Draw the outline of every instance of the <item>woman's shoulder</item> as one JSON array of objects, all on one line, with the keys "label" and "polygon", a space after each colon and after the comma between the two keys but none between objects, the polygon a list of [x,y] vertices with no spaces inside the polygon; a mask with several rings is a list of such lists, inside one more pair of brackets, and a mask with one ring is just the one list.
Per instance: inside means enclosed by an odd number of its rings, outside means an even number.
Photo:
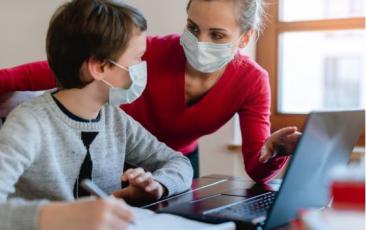
[{"label": "woman's shoulder", "polygon": [[236,54],[233,61],[232,62],[234,69],[237,70],[241,74],[243,73],[252,75],[268,76],[268,72],[259,64],[250,57],[247,55],[243,53],[239,53],[237,54]]},{"label": "woman's shoulder", "polygon": [[147,39],[147,50],[144,56],[147,58],[155,57],[160,56],[158,57],[162,57],[165,55],[169,55],[167,56],[174,54],[177,50],[181,49],[179,41],[180,37],[180,35],[176,34],[169,34],[171,35],[159,36],[148,36]]},{"label": "woman's shoulder", "polygon": [[268,73],[261,65],[256,62],[250,57],[247,55],[241,54],[237,54],[231,64],[230,73],[231,84],[236,85],[233,87],[257,88],[269,87],[269,77]]},{"label": "woman's shoulder", "polygon": [[159,35],[155,36],[149,36],[147,37],[147,41],[148,45],[160,46],[173,45],[179,45],[180,34],[169,34],[169,35],[165,35],[163,36]]}]

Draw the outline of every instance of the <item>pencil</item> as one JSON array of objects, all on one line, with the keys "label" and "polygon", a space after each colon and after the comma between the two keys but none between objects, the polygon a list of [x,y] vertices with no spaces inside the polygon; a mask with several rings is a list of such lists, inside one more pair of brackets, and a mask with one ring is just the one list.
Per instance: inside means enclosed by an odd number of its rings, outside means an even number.
[{"label": "pencil", "polygon": [[[104,199],[108,197],[108,194],[106,193],[101,189],[94,183],[89,179],[85,179],[81,182],[81,186],[88,191],[93,195],[102,199]],[[130,224],[136,225],[134,221],[131,221]]]}]

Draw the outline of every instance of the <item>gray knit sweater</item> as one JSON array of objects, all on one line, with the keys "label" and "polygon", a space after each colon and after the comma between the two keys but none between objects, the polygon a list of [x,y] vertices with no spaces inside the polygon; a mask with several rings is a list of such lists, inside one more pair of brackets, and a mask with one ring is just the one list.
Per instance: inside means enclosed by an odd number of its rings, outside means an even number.
[{"label": "gray knit sweater", "polygon": [[64,114],[54,101],[50,93],[44,95],[23,104],[13,110],[0,130],[0,230],[37,229],[38,219],[38,212],[41,206],[50,201],[67,201],[74,200],[73,188],[78,177],[81,165],[85,158],[87,150],[81,139],[81,132],[99,132],[89,147],[90,156],[93,163],[92,174],[92,180],[107,193],[119,190],[121,186],[120,180],[125,162],[142,167],[147,170],[153,172],[153,177],[167,188],[170,195],[184,191],[190,187],[192,179],[192,168],[188,159],[160,142],[137,122],[118,108],[106,105],[102,107],[99,121],[91,123],[75,121]]}]

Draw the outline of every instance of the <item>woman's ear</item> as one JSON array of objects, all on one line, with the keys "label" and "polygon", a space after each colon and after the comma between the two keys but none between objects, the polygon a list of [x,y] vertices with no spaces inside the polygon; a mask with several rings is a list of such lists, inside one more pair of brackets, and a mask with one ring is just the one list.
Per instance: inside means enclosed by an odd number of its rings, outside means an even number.
[{"label": "woman's ear", "polygon": [[94,57],[91,57],[85,62],[87,71],[92,79],[97,80],[101,80],[105,78],[105,73],[107,66],[107,62],[98,60]]},{"label": "woman's ear", "polygon": [[250,40],[253,35],[254,31],[255,30],[251,29],[249,30],[245,33],[241,39],[239,44],[239,48],[241,49],[245,48],[250,41]]}]

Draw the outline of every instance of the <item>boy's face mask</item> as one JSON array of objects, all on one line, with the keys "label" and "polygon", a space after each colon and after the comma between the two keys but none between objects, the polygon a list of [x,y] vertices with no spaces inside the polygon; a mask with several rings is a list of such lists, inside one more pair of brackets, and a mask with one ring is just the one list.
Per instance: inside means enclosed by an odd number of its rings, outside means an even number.
[{"label": "boy's face mask", "polygon": [[129,74],[132,83],[128,89],[121,88],[119,87],[115,87],[103,79],[102,81],[110,87],[109,92],[109,104],[113,106],[119,106],[123,104],[127,104],[131,103],[141,96],[146,86],[147,80],[147,65],[145,60],[137,64],[131,66],[127,68],[111,60],[108,61],[118,67],[129,72]]},{"label": "boy's face mask", "polygon": [[215,72],[219,70],[227,64],[233,59],[235,50],[234,44],[231,43],[219,44],[204,42],[199,42],[197,38],[187,29],[185,29],[180,39],[180,43],[184,50],[187,60],[192,67],[198,71],[205,73],[210,73]]}]

